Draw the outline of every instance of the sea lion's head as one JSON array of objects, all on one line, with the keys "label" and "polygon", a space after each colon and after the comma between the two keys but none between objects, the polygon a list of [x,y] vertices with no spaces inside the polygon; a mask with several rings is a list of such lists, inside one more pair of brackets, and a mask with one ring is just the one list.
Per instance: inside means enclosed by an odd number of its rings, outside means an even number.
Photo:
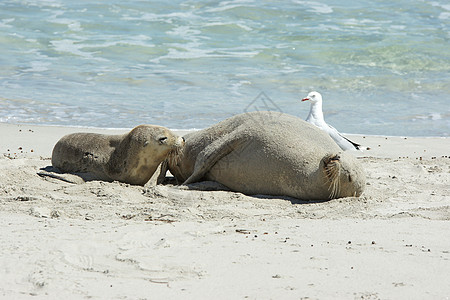
[{"label": "sea lion's head", "polygon": [[177,159],[185,144],[183,137],[178,136],[167,128],[154,125],[139,125],[130,131],[123,140],[119,151],[123,153],[120,156],[123,160],[122,164],[117,165],[125,165],[130,178],[137,178],[132,180],[127,180],[130,182],[137,182],[137,184],[145,184],[155,171],[160,163],[167,159],[172,160]]},{"label": "sea lion's head", "polygon": [[353,155],[345,152],[341,152],[339,153],[325,156],[323,160],[323,170],[326,181],[329,185],[330,199],[345,197],[358,197],[363,193],[365,186],[365,174],[361,165]]},{"label": "sea lion's head", "polygon": [[167,128],[161,126],[151,125],[139,125],[130,131],[129,135],[128,133],[129,140],[134,146],[139,147],[146,149],[152,149],[148,151],[154,152],[154,154],[166,154],[173,151],[180,151],[184,145],[184,138],[175,134]]}]

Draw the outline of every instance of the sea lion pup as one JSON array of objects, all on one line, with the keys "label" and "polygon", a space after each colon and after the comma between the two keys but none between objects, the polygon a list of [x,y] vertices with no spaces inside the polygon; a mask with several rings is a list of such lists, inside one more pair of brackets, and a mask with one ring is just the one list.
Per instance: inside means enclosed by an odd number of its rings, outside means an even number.
[{"label": "sea lion pup", "polygon": [[186,144],[177,161],[169,162],[169,169],[179,182],[187,184],[203,180],[212,180],[224,185],[234,191],[252,195],[259,194],[286,196],[307,200],[323,200],[351,196],[361,196],[365,186],[365,176],[361,165],[351,154],[343,152],[327,134],[318,128],[296,117],[276,112],[252,112],[234,116],[208,128],[185,136]]},{"label": "sea lion pup", "polygon": [[52,165],[61,171],[71,173],[92,173],[95,179],[110,181],[116,181],[137,185],[144,185],[152,176],[161,162],[174,157],[181,150],[185,140],[164,127],[151,125],[140,125],[123,135],[109,135],[90,133],[76,133],[67,135],[60,139],[54,147],[52,155]]}]

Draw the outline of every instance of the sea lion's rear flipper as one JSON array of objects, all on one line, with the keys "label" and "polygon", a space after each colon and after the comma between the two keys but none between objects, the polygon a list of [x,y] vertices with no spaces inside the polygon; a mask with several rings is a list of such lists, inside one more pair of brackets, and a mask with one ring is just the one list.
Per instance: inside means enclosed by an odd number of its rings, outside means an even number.
[{"label": "sea lion's rear flipper", "polygon": [[45,178],[47,177],[56,179],[69,183],[76,184],[80,184],[85,183],[85,179],[77,174],[63,173],[60,172],[59,169],[52,167],[45,167],[47,168],[43,168],[36,174],[38,175]]},{"label": "sea lion's rear flipper", "polygon": [[107,181],[111,181],[91,173],[85,172],[64,173],[57,168],[52,166],[47,167],[39,169],[41,170],[36,174],[44,178],[52,178],[60,180],[68,183],[77,184],[81,184],[90,181],[100,180]]},{"label": "sea lion's rear flipper", "polygon": [[193,173],[189,177],[183,184],[187,184],[191,183],[196,182],[202,179],[205,175],[216,163],[218,161],[233,151],[242,144],[246,142],[245,138],[233,131],[233,132],[219,138],[207,146],[198,154],[196,159]]}]

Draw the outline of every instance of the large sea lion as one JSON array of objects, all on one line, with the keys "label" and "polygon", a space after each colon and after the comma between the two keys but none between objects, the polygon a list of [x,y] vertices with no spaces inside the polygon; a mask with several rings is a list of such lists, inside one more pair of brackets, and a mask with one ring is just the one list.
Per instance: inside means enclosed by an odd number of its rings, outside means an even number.
[{"label": "large sea lion", "polygon": [[180,183],[188,184],[203,180],[212,180],[224,185],[232,190],[248,194],[260,194],[286,196],[307,200],[321,200],[361,195],[365,186],[365,176],[361,165],[351,154],[343,152],[327,134],[318,128],[296,117],[276,112],[252,112],[234,116],[208,128],[185,136],[186,144],[178,160],[168,163],[169,170]]},{"label": "large sea lion", "polygon": [[153,175],[161,162],[174,156],[184,146],[184,139],[176,135],[165,127],[150,125],[140,125],[123,135],[109,135],[90,133],[76,133],[67,135],[60,139],[54,147],[52,155],[52,165],[63,172],[72,173],[91,173],[95,179],[109,181],[118,181],[136,185],[144,185]]}]

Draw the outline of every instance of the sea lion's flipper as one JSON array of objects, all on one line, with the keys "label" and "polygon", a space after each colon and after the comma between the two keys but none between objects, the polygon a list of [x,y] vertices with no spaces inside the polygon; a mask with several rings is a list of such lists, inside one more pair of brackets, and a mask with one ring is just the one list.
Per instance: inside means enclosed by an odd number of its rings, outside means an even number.
[{"label": "sea lion's flipper", "polygon": [[193,172],[187,180],[182,184],[187,184],[191,183],[196,182],[202,179],[205,175],[215,164],[219,160],[230,153],[234,150],[241,144],[245,143],[247,141],[234,131],[216,140],[204,148],[197,156]]},{"label": "sea lion's flipper", "polygon": [[80,184],[85,183],[85,180],[80,176],[74,174],[66,173],[60,173],[58,169],[54,168],[50,169],[48,167],[42,169],[36,174],[42,177],[48,177],[60,180],[69,183],[76,184]]},{"label": "sea lion's flipper", "polygon": [[156,170],[152,176],[147,182],[144,186],[144,187],[148,187],[155,186],[164,182],[168,168],[168,164],[167,160],[164,160],[163,162],[159,164]]},{"label": "sea lion's flipper", "polygon": [[89,181],[102,180],[108,181],[108,180],[97,175],[90,173],[85,172],[69,173],[65,173],[61,171],[57,168],[52,166],[47,167],[39,169],[41,170],[36,174],[42,177],[48,177],[60,180],[68,183],[77,184],[81,184]]}]

